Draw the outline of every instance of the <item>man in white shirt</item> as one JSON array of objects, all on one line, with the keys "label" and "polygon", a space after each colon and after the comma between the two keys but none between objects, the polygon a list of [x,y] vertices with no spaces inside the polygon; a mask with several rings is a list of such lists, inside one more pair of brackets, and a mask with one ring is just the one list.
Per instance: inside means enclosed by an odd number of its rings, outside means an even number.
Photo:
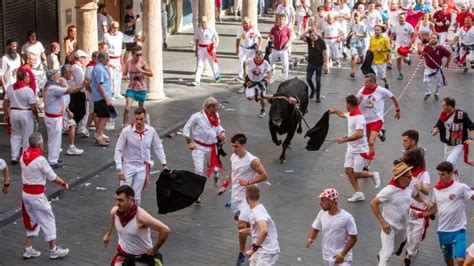
[{"label": "man in white shirt", "polygon": [[86,112],[88,116],[85,128],[88,132],[88,129],[95,118],[94,107],[94,102],[92,98],[91,86],[92,78],[92,73],[97,61],[97,58],[99,53],[98,51],[94,51],[91,56],[91,61],[86,65],[86,69],[84,75],[84,80],[86,80],[85,85],[85,93],[87,101],[87,105]]},{"label": "man in white shirt", "polygon": [[162,165],[163,169],[168,169],[165,154],[162,143],[155,129],[145,123],[146,117],[146,113],[145,109],[140,107],[134,110],[134,123],[123,129],[116,144],[114,157],[118,176],[121,185],[128,184],[135,190],[135,200],[138,206],[141,202],[141,192],[149,182],[150,171],[154,163],[151,159],[151,150],[152,148]]},{"label": "man in white shirt", "polygon": [[16,73],[17,69],[21,66],[21,59],[17,51],[18,44],[14,39],[9,39],[6,43],[6,53],[1,59],[1,67],[0,69],[3,74],[3,87],[6,88],[10,85],[14,84],[16,81]]},{"label": "man in white shirt", "polygon": [[433,195],[433,202],[430,210],[424,212],[419,215],[412,215],[414,219],[428,217],[437,212],[438,214],[438,224],[437,233],[439,238],[439,242],[445,261],[447,265],[454,265],[455,261],[459,265],[463,265],[465,256],[466,246],[466,225],[467,223],[465,205],[465,201],[470,199],[474,201],[474,194],[471,188],[466,184],[458,182],[453,178],[454,168],[450,162],[445,161],[437,165],[436,169],[439,177],[439,182],[434,186]]},{"label": "man in white shirt", "polygon": [[340,22],[336,21],[333,14],[329,13],[327,16],[327,21],[323,24],[322,28],[323,38],[326,43],[328,54],[329,56],[327,57],[329,62],[326,64],[330,67],[334,66],[332,62],[335,62],[336,67],[340,67],[339,56],[339,47],[340,47],[339,43],[341,43],[343,38],[343,32]]},{"label": "man in white shirt", "polygon": [[112,90],[113,96],[112,100],[117,99],[124,99],[124,97],[121,93],[122,71],[121,67],[121,63],[122,43],[133,43],[135,40],[135,38],[124,34],[119,30],[120,28],[119,22],[113,21],[108,32],[104,34],[103,40],[108,46],[109,64],[112,66],[109,68],[109,72],[112,83]]},{"label": "man in white shirt", "polygon": [[359,98],[360,107],[366,121],[366,127],[369,149],[367,156],[367,170],[375,156],[375,144],[377,137],[380,134],[381,141],[385,141],[385,129],[383,129],[385,105],[385,100],[391,99],[395,107],[395,118],[400,120],[400,106],[397,97],[390,91],[376,84],[376,76],[370,72],[369,74],[365,75],[365,86],[359,90],[357,94],[358,100]]},{"label": "man in white shirt", "polygon": [[16,73],[16,82],[13,84],[7,87],[3,103],[4,119],[7,125],[11,126],[10,142],[11,144],[11,164],[17,164],[21,148],[24,152],[28,147],[28,139],[34,130],[34,124],[39,122],[36,97],[32,89],[28,85],[30,81],[30,78],[27,72],[21,70]]},{"label": "man in white shirt", "polygon": [[277,7],[275,11],[275,14],[282,14],[285,16],[286,22],[285,26],[293,30],[294,24],[295,26],[295,17],[296,13],[294,8],[292,4],[291,5],[290,0],[283,0],[283,2],[279,5]]},{"label": "man in white shirt", "polygon": [[459,43],[461,47],[460,47],[457,64],[464,66],[464,73],[467,73],[470,64],[474,63],[474,27],[472,27],[473,20],[471,16],[465,16],[465,23],[464,27],[460,27],[457,32],[452,42],[454,45]]},{"label": "man in white shirt", "polygon": [[307,248],[311,247],[320,232],[322,233],[322,238],[321,243],[324,265],[331,266],[350,266],[352,262],[352,249],[357,241],[357,230],[354,218],[350,213],[338,207],[339,194],[335,188],[326,188],[319,196],[322,209],[318,214],[313,223],[312,227],[308,233],[307,244]]},{"label": "man in white shirt", "polygon": [[[221,142],[225,141],[225,133],[224,129],[221,125],[218,112],[220,103],[215,98],[209,97],[204,102],[202,110],[192,115],[183,128],[183,136],[185,137],[193,159],[194,167],[194,172],[199,175],[204,175],[204,172],[208,176],[222,168],[217,156],[218,156],[217,145],[219,141]],[[209,167],[205,170],[206,160]]]},{"label": "man in white shirt", "polygon": [[353,95],[346,96],[346,107],[349,112],[345,112],[334,109],[329,110],[330,114],[337,114],[339,117],[348,119],[348,135],[346,136],[337,138],[336,142],[340,144],[347,143],[347,150],[344,164],[345,172],[348,177],[355,192],[352,197],[346,201],[350,202],[362,201],[366,199],[363,192],[362,192],[358,183],[358,179],[363,178],[373,178],[375,187],[377,189],[380,185],[380,177],[378,172],[371,173],[363,170],[364,166],[364,159],[368,151],[368,147],[366,135],[366,124],[365,119],[358,105],[358,101],[357,97]]},{"label": "man in white shirt", "polygon": [[413,26],[406,22],[406,13],[400,13],[398,19],[398,23],[391,27],[391,35],[390,37],[391,41],[395,43],[396,60],[397,64],[397,69],[399,73],[398,80],[403,80],[402,67],[402,60],[409,65],[411,65],[410,55],[412,46],[416,40],[415,36],[415,32]]},{"label": "man in white shirt", "polygon": [[59,247],[56,242],[56,230],[55,217],[47,197],[44,193],[46,182],[51,181],[61,186],[66,190],[70,189],[68,183],[55,174],[45,157],[42,156],[43,146],[43,139],[40,133],[35,132],[29,138],[29,146],[27,150],[23,152],[21,159],[21,174],[23,186],[22,193],[22,210],[23,218],[26,234],[26,247],[22,256],[26,259],[35,258],[40,256],[41,252],[36,250],[32,247],[33,239],[38,236],[41,230],[44,236],[45,241],[49,242],[50,259],[58,259],[64,257],[69,253],[69,249]]},{"label": "man in white shirt", "polygon": [[[411,179],[411,171],[412,167],[400,161],[392,170],[392,177],[388,186],[382,189],[371,202],[370,206],[375,216],[380,223],[381,229],[381,249],[378,254],[379,266],[383,266],[390,265],[390,259],[395,252],[399,256],[403,249],[405,243],[406,235],[409,219],[409,208],[412,196],[417,196],[410,185]],[[383,211],[381,212],[379,207],[382,203]]]},{"label": "man in white shirt", "polygon": [[213,72],[215,82],[218,83],[221,81],[221,77],[218,63],[218,59],[216,54],[216,50],[219,44],[219,37],[217,31],[212,27],[208,26],[208,19],[205,15],[201,19],[200,27],[196,30],[195,35],[195,54],[197,58],[197,66],[195,74],[195,79],[192,83],[193,86],[200,86],[201,76],[203,71],[205,62],[207,60]]},{"label": "man in white shirt", "polygon": [[272,68],[269,62],[264,59],[264,55],[261,51],[257,51],[254,58],[247,59],[244,63],[244,67],[246,75],[246,82],[243,87],[246,87],[245,93],[248,100],[254,100],[260,102],[261,110],[259,116],[261,118],[265,117],[266,114],[265,109],[265,100],[267,93],[267,87],[270,83],[272,75]]},{"label": "man in white shirt", "polygon": [[[232,188],[231,205],[234,218],[237,222],[238,231],[250,227],[249,220],[250,208],[245,198],[245,187],[250,185],[259,183],[264,181],[268,178],[266,172],[260,160],[249,152],[248,152],[246,147],[247,139],[244,134],[236,134],[231,139],[232,147],[234,152],[230,158],[232,173],[223,183],[219,192],[220,196],[230,184]],[[245,234],[239,234],[239,254],[237,260],[237,265],[241,265],[245,263],[245,248],[247,237]]]},{"label": "man in white shirt", "polygon": [[250,249],[246,251],[245,255],[249,257],[250,262],[250,266],[261,266],[259,265],[271,266],[276,265],[279,257],[280,251],[276,226],[266,209],[260,202],[260,189],[255,185],[246,186],[245,195],[246,193],[246,200],[251,209],[249,217],[250,228],[243,229],[239,230],[239,234],[246,234],[252,236],[252,244]]},{"label": "man in white shirt", "polygon": [[238,31],[236,41],[236,53],[239,57],[239,74],[235,81],[242,83],[244,82],[244,63],[247,59],[251,59],[255,54],[255,52],[260,50],[262,39],[260,32],[252,25],[252,22],[249,17],[244,17],[242,24]]},{"label": "man in white shirt", "polygon": [[380,13],[375,7],[375,2],[371,2],[368,6],[366,18],[364,21],[366,23],[368,30],[369,37],[375,36],[374,35],[374,28],[375,26],[383,23],[383,21],[382,17]]},{"label": "man in white shirt", "polygon": [[[86,89],[84,88],[79,92],[71,96],[71,101],[72,103],[70,107],[72,110],[77,108],[82,118],[80,118],[78,113],[74,112],[74,119],[77,124],[77,132],[85,137],[89,137],[89,132],[86,127],[87,121],[89,115],[88,104],[89,99],[85,93]],[[88,56],[83,50],[77,50],[74,55],[75,59],[73,64],[71,65],[72,79],[70,83],[71,86],[75,86],[83,84],[85,79],[85,63]]]}]

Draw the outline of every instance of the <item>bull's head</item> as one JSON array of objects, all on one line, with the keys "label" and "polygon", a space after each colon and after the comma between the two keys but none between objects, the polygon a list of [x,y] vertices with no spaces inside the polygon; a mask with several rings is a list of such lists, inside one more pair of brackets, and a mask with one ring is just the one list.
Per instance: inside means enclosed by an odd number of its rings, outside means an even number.
[{"label": "bull's head", "polygon": [[284,119],[287,116],[288,112],[289,114],[294,107],[294,106],[297,102],[297,100],[291,97],[281,96],[275,96],[271,98],[268,98],[268,101],[271,105],[270,111],[269,115],[272,122],[276,127],[280,127]]}]

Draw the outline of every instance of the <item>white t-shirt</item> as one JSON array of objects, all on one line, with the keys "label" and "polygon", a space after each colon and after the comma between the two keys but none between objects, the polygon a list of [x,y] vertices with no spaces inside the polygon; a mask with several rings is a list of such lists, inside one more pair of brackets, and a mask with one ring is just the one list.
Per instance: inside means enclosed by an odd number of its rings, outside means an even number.
[{"label": "white t-shirt", "polygon": [[384,121],[384,112],[385,100],[393,98],[393,93],[383,87],[377,86],[376,90],[372,93],[367,95],[361,93],[365,89],[363,88],[358,91],[357,96],[359,98],[360,106],[367,123],[375,122],[379,120]]},{"label": "white t-shirt", "polygon": [[412,197],[413,191],[412,187],[408,186],[406,189],[401,189],[392,185],[388,185],[381,190],[376,196],[380,201],[383,205],[382,215],[387,222],[393,227],[398,230],[402,230],[407,228],[409,221],[409,208]]},{"label": "white t-shirt", "polygon": [[403,26],[398,23],[392,26],[391,30],[396,36],[396,38],[395,43],[398,45],[405,46],[410,44],[411,43],[411,39],[410,37],[413,32],[414,34],[414,29],[412,25],[407,22],[405,22]]},{"label": "white t-shirt", "polygon": [[454,232],[462,229],[466,229],[466,223],[465,200],[469,200],[474,194],[470,187],[465,184],[455,181],[452,185],[446,188],[439,190],[435,188],[433,191],[433,202],[437,204],[438,214],[438,227],[437,231],[448,232]]},{"label": "white t-shirt", "polygon": [[[321,232],[322,237],[321,242],[323,260],[334,262],[334,256],[342,252],[350,237],[350,236],[357,235],[357,229],[353,215],[342,209],[337,215],[332,216],[326,211],[320,210],[312,225],[313,228]],[[346,255],[344,261],[348,262],[352,262],[352,249]]]},{"label": "white t-shirt", "polygon": [[231,173],[232,181],[232,189],[231,198],[233,202],[245,201],[245,188],[239,184],[239,180],[253,180],[259,173],[252,169],[251,164],[254,160],[258,160],[259,159],[247,151],[245,155],[241,158],[235,154],[232,154],[230,159],[231,163],[232,175]]},{"label": "white t-shirt", "polygon": [[23,155],[20,160],[22,180],[23,184],[34,185],[45,185],[47,180],[51,181],[55,180],[56,176],[57,176],[45,157],[41,156],[38,157],[32,161],[28,165],[24,164]]},{"label": "white t-shirt", "polygon": [[217,43],[218,41],[218,35],[214,28],[208,26],[206,29],[201,28],[203,27],[198,27],[198,28],[195,33],[195,39],[198,40],[198,44],[207,45],[208,45],[212,43]]},{"label": "white t-shirt", "polygon": [[464,28],[464,27],[459,28],[456,34],[462,44],[469,45],[474,45],[474,27],[471,26],[469,30],[467,32]]},{"label": "white t-shirt", "polygon": [[240,27],[236,37],[238,39],[240,39],[240,45],[245,48],[253,48],[251,47],[258,43],[258,39],[261,35],[259,31],[257,29],[253,28],[249,29],[247,32],[242,28],[244,27]]},{"label": "white t-shirt", "polygon": [[42,60],[41,59],[41,54],[45,52],[45,50],[41,42],[37,41],[36,43],[32,44],[30,42],[26,42],[21,48],[21,54],[26,56],[28,53],[32,53],[35,55],[36,59],[36,64],[31,68],[39,68],[41,64]]},{"label": "white t-shirt", "polygon": [[280,252],[278,240],[277,230],[275,224],[265,208],[261,203],[251,210],[249,217],[252,240],[252,243],[255,243],[259,232],[258,225],[258,221],[265,221],[267,224],[268,233],[265,240],[262,244],[262,247],[256,252],[263,254],[276,254]]},{"label": "white t-shirt", "polygon": [[0,171],[3,171],[7,166],[6,162],[4,161],[6,160],[0,159]]},{"label": "white t-shirt", "polygon": [[18,53],[15,59],[11,59],[9,55],[4,55],[1,59],[1,72],[3,72],[3,78],[5,82],[4,87],[8,87],[10,85],[15,83],[16,81],[16,74],[17,70],[21,65],[21,61],[20,56]]},{"label": "white t-shirt", "polygon": [[468,255],[471,255],[469,256],[474,257],[474,244],[472,244],[468,247],[467,251]]},{"label": "white t-shirt", "polygon": [[81,85],[83,84],[85,76],[84,75],[84,71],[80,64],[79,63],[75,63],[77,64],[72,65],[71,69],[73,78],[72,82],[70,82],[70,86]]},{"label": "white t-shirt", "polygon": [[92,71],[93,73],[94,66],[88,66],[85,71],[85,75],[84,73],[85,78],[89,78],[87,79],[92,80]]},{"label": "white t-shirt", "polygon": [[35,105],[37,101],[36,102],[36,97],[32,89],[28,86],[23,87],[15,90],[11,84],[7,89],[4,98],[9,100],[10,102],[10,106],[16,108],[18,108],[26,110],[31,108],[31,105]]},{"label": "white t-shirt", "polygon": [[269,64],[267,60],[265,60],[259,65],[256,64],[253,58],[246,60],[247,73],[246,73],[251,81],[255,82],[259,82],[263,80],[268,72],[272,69],[270,64]]},{"label": "white t-shirt", "polygon": [[366,21],[366,25],[368,26],[368,31],[371,33],[373,33],[374,27],[378,24],[382,23],[383,21],[382,17],[379,11],[375,10],[371,11],[373,12],[369,12],[367,17],[365,21]]},{"label": "white t-shirt", "polygon": [[[418,184],[420,188],[421,188],[423,184],[430,184],[430,177],[429,173],[425,170],[419,174],[415,177],[412,176],[412,180],[410,184],[414,191],[415,184]],[[411,204],[410,205],[423,210],[427,208],[426,204],[422,203],[412,198]],[[417,193],[425,203],[427,203],[429,199],[429,196],[421,192]]]},{"label": "white t-shirt", "polygon": [[355,115],[351,115],[348,113],[344,114],[348,120],[348,137],[349,137],[355,134],[357,130],[362,130],[363,133],[363,137],[357,140],[353,141],[347,142],[347,152],[354,153],[365,153],[369,151],[366,133],[366,124],[364,116],[360,114]]},{"label": "white t-shirt", "polygon": [[296,9],[295,10],[297,15],[300,16],[305,16],[306,14],[305,7],[307,11],[309,8],[310,10],[310,1],[305,1],[304,5],[303,3],[302,5],[301,0],[296,0],[295,7],[296,5]]},{"label": "white t-shirt", "polygon": [[340,36],[341,33],[342,35],[342,28],[341,24],[337,21],[336,21],[331,24],[327,23],[329,22],[324,22],[322,28],[324,36],[324,39],[332,38],[336,38]]},{"label": "white t-shirt", "polygon": [[113,35],[107,32],[103,36],[103,41],[107,43],[108,47],[108,51],[109,56],[115,57],[119,57],[121,55],[122,47],[122,42],[126,42],[125,39],[125,35],[121,32],[117,32]]},{"label": "white t-shirt", "polygon": [[283,6],[283,4],[281,4],[277,6],[275,13],[277,14],[281,14],[285,15],[285,26],[290,27],[288,28],[292,29],[294,25],[292,25],[292,17],[295,16],[296,13],[294,8],[291,3],[286,7]]},{"label": "white t-shirt", "polygon": [[389,11],[388,14],[388,24],[390,27],[390,28],[394,26],[395,25],[399,24],[398,19],[401,12],[400,10],[395,10],[397,11]]}]

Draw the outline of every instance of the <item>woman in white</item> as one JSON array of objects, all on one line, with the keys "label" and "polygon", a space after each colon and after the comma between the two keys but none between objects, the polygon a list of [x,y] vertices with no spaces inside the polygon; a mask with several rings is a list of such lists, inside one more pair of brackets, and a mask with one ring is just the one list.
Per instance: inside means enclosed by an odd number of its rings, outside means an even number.
[{"label": "woman in white", "polygon": [[32,66],[31,69],[35,77],[38,89],[35,91],[37,92],[43,88],[43,86],[46,81],[45,70],[43,64],[46,63],[47,59],[45,52],[45,49],[41,42],[37,41],[37,36],[35,31],[29,31],[27,34],[27,41],[21,48],[21,53],[24,60],[26,63],[28,53],[34,54],[36,58],[35,65]]},{"label": "woman in white", "polygon": [[296,15],[297,27],[296,34],[300,35],[304,32],[306,32],[308,25],[308,20],[311,15],[312,15],[310,9],[310,4],[308,0],[297,0],[295,6]]}]

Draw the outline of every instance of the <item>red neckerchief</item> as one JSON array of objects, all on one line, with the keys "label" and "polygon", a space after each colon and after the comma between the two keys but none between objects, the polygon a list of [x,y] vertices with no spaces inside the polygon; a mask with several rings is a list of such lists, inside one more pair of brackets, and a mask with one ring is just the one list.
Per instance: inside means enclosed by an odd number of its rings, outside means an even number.
[{"label": "red neckerchief", "polygon": [[29,84],[21,80],[18,80],[17,82],[13,84],[13,89],[16,90],[20,89],[29,85]]},{"label": "red neckerchief", "polygon": [[77,61],[75,60],[71,60],[69,63],[71,66],[77,63]]},{"label": "red neckerchief", "polygon": [[86,66],[86,68],[90,66],[96,66],[97,63],[94,61],[90,61]]},{"label": "red neckerchief", "polygon": [[468,26],[464,26],[463,29],[465,32],[469,31],[472,26],[466,27]]},{"label": "red neckerchief", "polygon": [[260,60],[262,61],[260,63],[256,63],[258,62],[255,60],[255,57],[253,60],[257,67],[258,66],[259,66],[263,64],[264,60]]},{"label": "red neckerchief", "polygon": [[142,139],[145,133],[146,127],[143,128],[143,130],[139,131],[136,129],[136,127],[135,128],[133,124],[132,127],[133,128],[135,129],[134,132],[135,133],[137,133]]},{"label": "red neckerchief", "polygon": [[214,114],[210,113],[206,110],[204,110],[204,112],[211,125],[214,127],[218,127],[220,123],[219,119],[217,115],[218,114]]},{"label": "red neckerchief", "polygon": [[393,11],[398,11],[398,9],[396,8],[391,8],[390,11],[395,12]]},{"label": "red neckerchief", "polygon": [[389,185],[391,185],[403,190],[407,188],[406,187],[402,187],[398,182],[396,182],[394,178],[392,178],[389,183]]},{"label": "red neckerchief", "polygon": [[331,11],[332,10],[332,6],[326,7],[325,5],[324,7],[324,11]]},{"label": "red neckerchief", "polygon": [[359,107],[357,107],[357,108],[350,112],[349,111],[349,116],[363,115],[362,114],[362,113]]},{"label": "red neckerchief", "polygon": [[414,178],[418,176],[421,173],[426,171],[426,169],[422,167],[414,167],[416,168],[412,168],[411,171],[412,177],[414,177]]},{"label": "red neckerchief", "polygon": [[437,184],[434,187],[439,190],[447,188],[451,186],[454,182],[454,180],[452,179],[446,183],[442,182],[442,180],[439,180]]},{"label": "red neckerchief", "polygon": [[252,26],[248,26],[248,27],[243,26],[244,31],[247,32],[251,29],[252,29]]},{"label": "red neckerchief", "polygon": [[444,112],[444,111],[440,113],[439,119],[443,122],[446,122],[451,116],[455,111],[457,109],[453,109],[452,112],[448,113]]},{"label": "red neckerchief", "polygon": [[23,154],[23,161],[27,167],[33,160],[34,160],[38,157],[42,156],[42,152],[41,149],[37,148],[28,147],[26,151]]},{"label": "red neckerchief", "polygon": [[377,85],[373,85],[372,88],[366,87],[365,86],[362,92],[362,94],[367,95],[372,94],[377,89]]},{"label": "red neckerchief", "polygon": [[136,215],[138,211],[138,208],[136,204],[133,204],[129,212],[128,213],[120,212],[121,211],[117,210],[116,214],[118,217],[123,228],[124,227],[125,227],[129,221],[133,219]]}]

